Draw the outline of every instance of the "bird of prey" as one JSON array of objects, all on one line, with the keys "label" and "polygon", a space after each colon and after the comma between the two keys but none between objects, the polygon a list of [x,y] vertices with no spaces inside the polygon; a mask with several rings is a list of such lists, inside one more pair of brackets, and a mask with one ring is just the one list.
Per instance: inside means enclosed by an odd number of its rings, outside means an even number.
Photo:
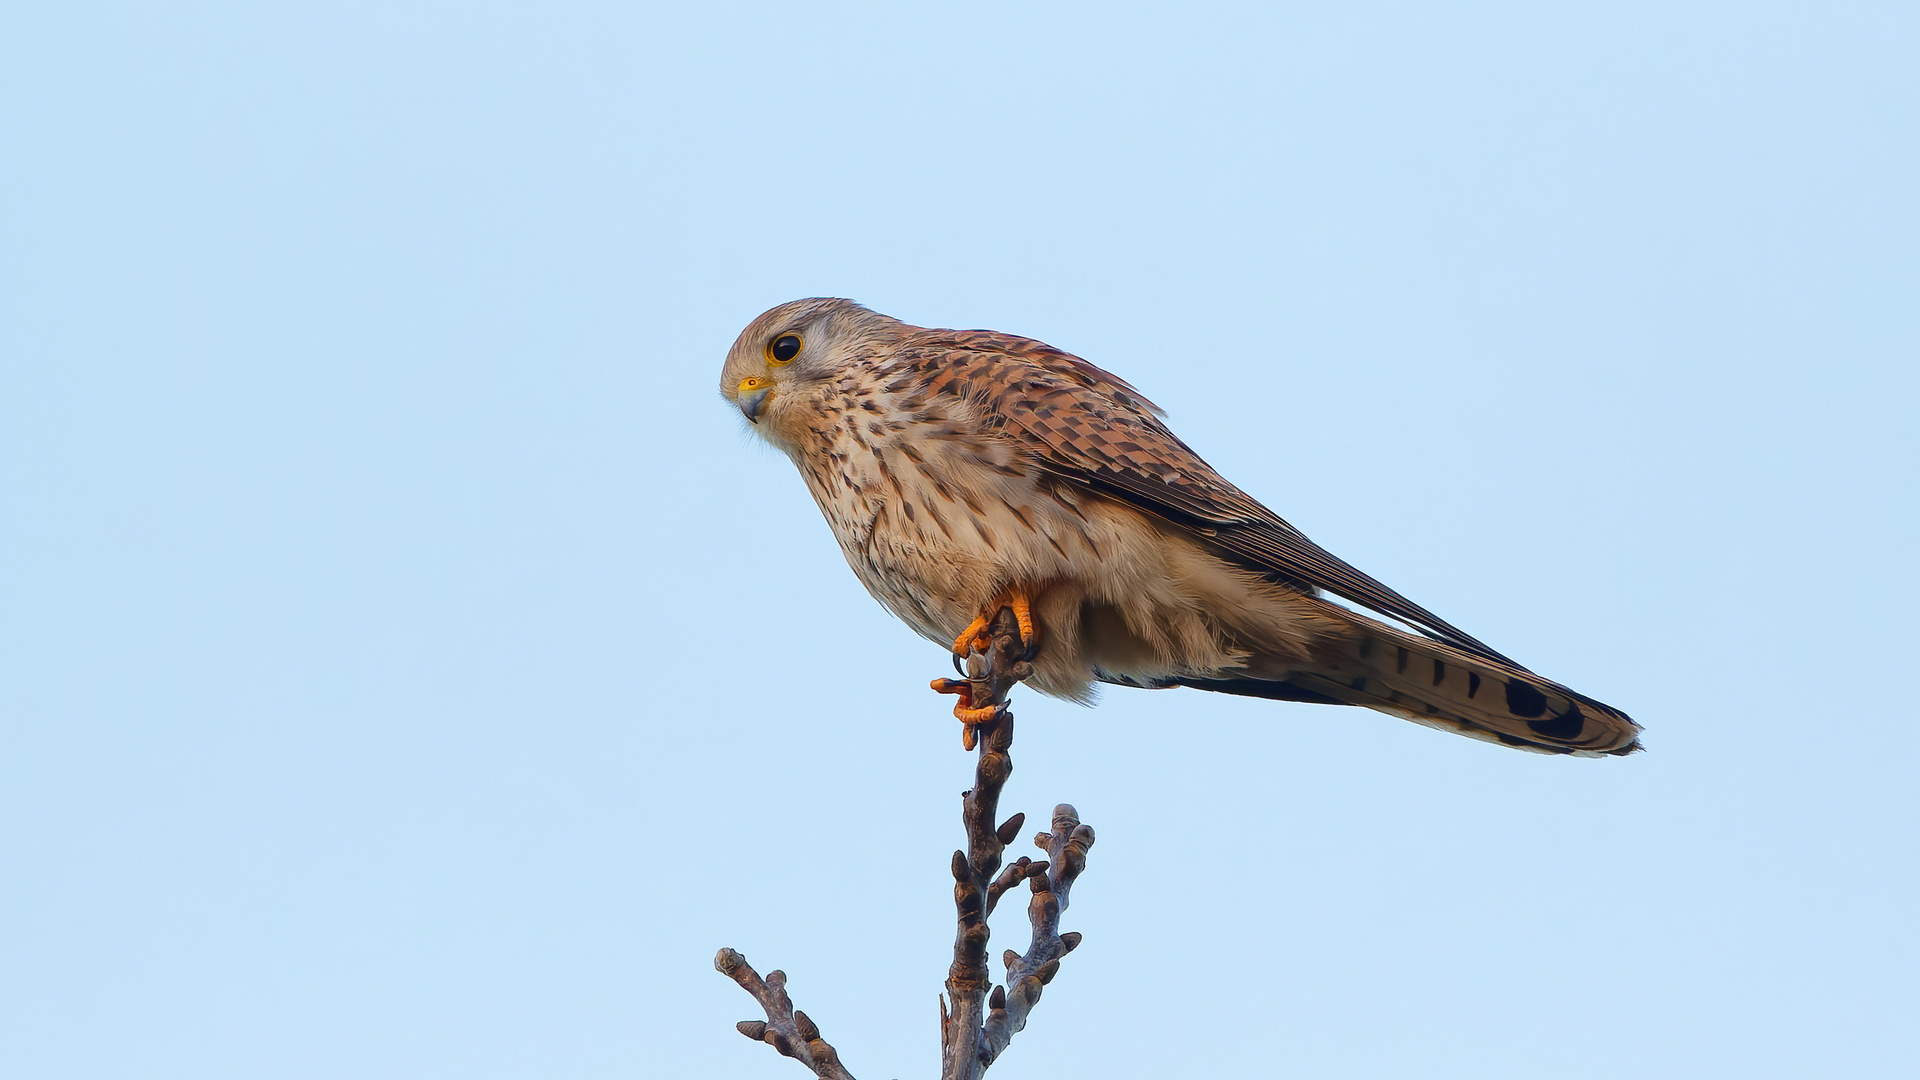
[{"label": "bird of prey", "polygon": [[1050,695],[1086,702],[1096,682],[1144,688],[1183,687],[1288,701],[1362,706],[1484,740],[1537,752],[1591,756],[1634,752],[1640,727],[1625,713],[1536,675],[1327,551],[1217,473],[1163,424],[1160,410],[1120,377],[1039,341],[998,332],[917,327],[838,298],[811,298],[776,306],[747,325],[724,362],[720,390],[759,433],[794,461],[857,577],[880,603],[922,635],[961,654],[985,646],[985,627],[1002,607],[1012,607],[1033,654],[1030,685]]}]

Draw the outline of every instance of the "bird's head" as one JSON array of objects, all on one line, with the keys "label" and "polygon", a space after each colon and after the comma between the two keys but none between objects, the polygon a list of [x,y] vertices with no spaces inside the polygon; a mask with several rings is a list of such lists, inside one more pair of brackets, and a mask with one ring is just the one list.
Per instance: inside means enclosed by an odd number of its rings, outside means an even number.
[{"label": "bird's head", "polygon": [[805,413],[794,408],[818,390],[914,329],[849,300],[836,298],[809,298],[782,304],[760,315],[742,332],[730,350],[721,374],[720,391],[768,439],[784,447],[804,431]]}]

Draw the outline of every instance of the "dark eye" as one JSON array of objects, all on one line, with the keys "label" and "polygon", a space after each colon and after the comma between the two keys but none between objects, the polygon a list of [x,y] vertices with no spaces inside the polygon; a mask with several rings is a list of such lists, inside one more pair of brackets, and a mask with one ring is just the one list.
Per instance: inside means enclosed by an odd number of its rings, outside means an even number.
[{"label": "dark eye", "polygon": [[802,339],[795,335],[788,334],[776,338],[768,348],[768,356],[777,363],[785,363],[791,361],[802,349]]}]

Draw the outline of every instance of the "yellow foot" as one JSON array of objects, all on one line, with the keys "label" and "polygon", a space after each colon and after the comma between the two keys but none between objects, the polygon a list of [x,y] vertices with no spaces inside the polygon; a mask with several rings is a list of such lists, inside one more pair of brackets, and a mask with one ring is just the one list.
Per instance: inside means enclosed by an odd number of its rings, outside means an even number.
[{"label": "yellow foot", "polygon": [[968,626],[954,641],[951,651],[956,657],[964,657],[972,651],[980,651],[984,653],[991,645],[986,636],[989,620],[983,616],[976,616]]},{"label": "yellow foot", "polygon": [[939,693],[957,695],[959,700],[954,707],[954,715],[963,725],[963,749],[972,750],[977,746],[978,725],[991,721],[999,714],[998,707],[974,708],[971,700],[972,686],[964,681],[941,678],[931,681],[930,688]]},{"label": "yellow foot", "polygon": [[1038,631],[1032,615],[1030,599],[1024,591],[1016,587],[1006,591],[986,606],[983,614],[978,615],[956,639],[951,650],[955,656],[963,658],[971,651],[987,652],[992,645],[988,633],[992,620],[1002,608],[1011,608],[1016,619],[1025,652],[1031,658],[1038,644]]}]

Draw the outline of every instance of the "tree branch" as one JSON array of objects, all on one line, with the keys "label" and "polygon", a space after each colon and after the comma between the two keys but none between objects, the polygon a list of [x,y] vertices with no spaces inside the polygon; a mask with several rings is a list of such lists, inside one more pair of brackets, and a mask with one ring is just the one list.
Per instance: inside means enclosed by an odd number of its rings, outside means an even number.
[{"label": "tree branch", "polygon": [[[1035,842],[1050,855],[1046,863],[1022,857],[1001,871],[1003,851],[1019,834],[1025,819],[1020,813],[995,827],[998,799],[1011,770],[1012,715],[1005,706],[1008,689],[1032,673],[1013,613],[1003,608],[993,620],[988,653],[971,652],[967,659],[966,701],[972,708],[996,707],[996,717],[981,725],[974,787],[963,795],[962,817],[969,848],[952,856],[958,928],[942,1011],[942,1080],[977,1080],[1025,1024],[1028,1013],[1058,969],[1059,959],[1079,943],[1079,936],[1058,934],[1058,919],[1073,881],[1083,869],[1094,835],[1069,804],[1056,807],[1052,834],[1040,833]],[[1028,909],[1034,935],[1027,955],[1006,954],[1011,1001],[1005,988],[993,988],[990,1002],[986,947],[990,934],[986,920],[1002,896],[1023,879],[1034,893]]]},{"label": "tree branch", "polygon": [[1059,917],[1068,905],[1070,887],[1086,865],[1087,850],[1094,842],[1093,829],[1079,821],[1076,809],[1067,803],[1055,807],[1050,832],[1037,833],[1034,843],[1047,852],[1049,860],[1030,864],[1027,879],[1032,892],[1028,913],[1033,932],[1029,948],[1024,955],[1008,950],[1002,955],[1007,971],[1005,987],[994,990],[984,1035],[985,1055],[982,1071],[1006,1048],[1013,1035],[1024,1028],[1029,1012],[1059,969],[1060,958],[1077,947],[1082,938],[1078,932],[1058,933]]},{"label": "tree branch", "polygon": [[741,953],[723,947],[716,956],[715,966],[753,996],[767,1014],[767,1021],[741,1021],[735,1026],[745,1037],[770,1044],[781,1054],[802,1061],[821,1080],[855,1080],[838,1060],[837,1051],[822,1039],[818,1027],[802,1012],[795,1009],[785,989],[786,975],[780,970],[771,971],[763,980]]},{"label": "tree branch", "polygon": [[[1056,806],[1049,831],[1036,834],[1035,843],[1048,855],[1044,862],[1023,856],[1002,868],[1004,849],[1018,837],[1026,819],[1020,813],[995,826],[999,798],[1011,771],[1012,716],[1005,704],[1010,688],[1033,673],[1013,612],[1002,608],[991,623],[988,652],[968,654],[965,680],[935,680],[934,689],[959,694],[964,710],[994,709],[990,718],[966,727],[966,748],[978,750],[973,787],[962,795],[962,818],[968,846],[951,857],[957,923],[954,951],[941,1004],[942,1080],[978,1080],[1023,1027],[1042,990],[1057,973],[1061,958],[1079,944],[1081,935],[1057,930],[1072,884],[1084,868],[1094,835],[1069,804]],[[786,994],[784,973],[775,970],[762,979],[738,952],[722,948],[714,965],[757,999],[768,1019],[737,1024],[743,1034],[801,1062],[823,1080],[852,1080],[833,1048]],[[1023,881],[1029,885],[1030,946],[1025,954],[1005,953],[1006,987],[993,987],[987,968],[988,919],[1002,897]]]}]

